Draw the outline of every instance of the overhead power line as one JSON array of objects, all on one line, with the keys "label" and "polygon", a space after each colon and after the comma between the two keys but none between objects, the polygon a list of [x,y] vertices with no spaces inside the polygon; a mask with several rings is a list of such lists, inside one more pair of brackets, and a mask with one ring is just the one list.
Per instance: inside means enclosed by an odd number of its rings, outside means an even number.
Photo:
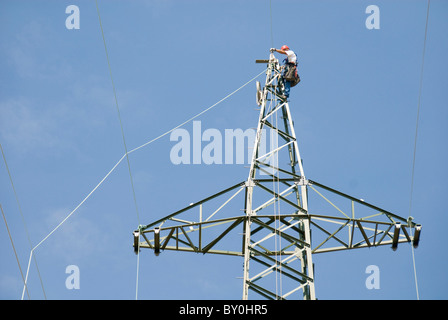
[{"label": "overhead power line", "polygon": [[[422,54],[422,58],[420,76],[419,88],[417,109],[416,126],[415,130],[414,143],[414,147],[412,164],[411,185],[410,191],[409,210],[409,217],[411,217],[414,184],[415,166],[416,161],[417,143],[418,137],[419,119],[420,115],[421,101],[423,81],[424,65],[426,49],[427,35],[429,16],[430,4],[430,0],[428,0],[427,6],[424,39]],[[417,274],[416,269],[414,248],[415,247],[411,246],[412,254],[412,258],[414,273],[414,277],[416,292],[417,299],[419,300],[419,295]]]}]

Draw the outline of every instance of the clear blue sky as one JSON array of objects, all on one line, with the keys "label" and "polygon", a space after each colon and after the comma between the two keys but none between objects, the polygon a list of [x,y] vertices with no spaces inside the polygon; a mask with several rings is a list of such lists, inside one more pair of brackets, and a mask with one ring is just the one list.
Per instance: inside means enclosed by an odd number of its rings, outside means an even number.
[{"label": "clear blue sky", "polygon": [[[292,89],[290,105],[307,177],[372,203],[404,217],[409,215],[410,191],[427,0],[402,1],[288,1],[272,0],[272,40],[270,22],[270,1],[161,1],[99,1],[99,5],[128,149],[137,147],[174,127],[218,101],[262,71],[264,67],[253,62],[268,57],[270,47],[287,44],[298,54],[301,83]],[[94,1],[0,1],[0,139],[14,183],[33,247],[54,229],[102,179],[125,153],[96,7]],[[127,165],[124,160],[87,201],[35,251],[47,298],[52,299],[135,299],[137,259],[132,249],[132,232],[138,225]],[[448,1],[432,0],[430,10],[423,80],[411,215],[423,226],[421,243],[415,253],[420,299],[448,299],[448,250],[445,245],[447,160],[448,36]],[[247,168],[243,165],[174,165],[169,158],[174,142],[165,137],[131,154],[130,159],[141,223],[145,224],[247,178]],[[394,252],[388,247],[315,255],[316,293],[319,299],[416,299],[411,247],[405,243]],[[242,258],[163,252],[157,259],[151,251],[143,251],[140,257],[139,299],[241,299],[242,292]],[[214,128],[219,130],[255,127],[258,117],[255,102],[255,85],[251,84],[200,118],[203,129]],[[0,201],[5,213],[23,272],[27,269],[30,247],[3,158],[0,165]],[[23,283],[3,220],[0,229],[0,299],[21,299]],[[370,30],[365,27],[366,6],[376,4],[380,10],[380,30]],[[377,265],[380,269],[380,290],[368,290],[365,285],[367,265]],[[80,8],[80,29],[67,30],[65,8],[73,3]],[[29,273],[29,289],[32,300],[44,298],[34,262]],[[68,265],[77,265],[80,271],[80,290],[68,290],[65,285]],[[183,127],[192,133],[192,122]]]}]

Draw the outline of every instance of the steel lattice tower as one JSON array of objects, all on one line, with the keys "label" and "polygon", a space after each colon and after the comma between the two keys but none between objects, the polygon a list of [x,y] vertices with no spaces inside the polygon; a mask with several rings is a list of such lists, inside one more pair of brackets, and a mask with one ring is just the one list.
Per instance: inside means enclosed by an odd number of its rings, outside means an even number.
[{"label": "steel lattice tower", "polygon": [[[342,250],[389,245],[395,250],[399,242],[412,242],[416,248],[419,242],[421,226],[413,222],[411,218],[406,219],[366,202],[306,178],[303,167],[288,101],[282,97],[281,65],[271,52],[269,60],[256,60],[267,65],[266,79],[263,89],[257,81],[257,100],[260,110],[248,179],[146,225],[141,225],[134,232],[134,251],[139,254],[141,248],[153,249],[157,256],[162,250],[171,250],[237,256],[243,257],[243,300],[249,299],[249,290],[269,299],[285,299],[293,298],[316,299],[312,258],[313,254]],[[271,148],[267,152],[264,143],[267,137],[270,132]],[[309,208],[309,202],[313,202],[313,209]],[[310,236],[313,228],[313,242]]]}]

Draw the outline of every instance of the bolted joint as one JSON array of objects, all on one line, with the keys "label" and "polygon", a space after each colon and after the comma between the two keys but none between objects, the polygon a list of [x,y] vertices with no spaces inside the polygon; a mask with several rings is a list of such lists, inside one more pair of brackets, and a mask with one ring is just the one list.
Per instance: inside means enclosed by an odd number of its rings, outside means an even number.
[{"label": "bolted joint", "polygon": [[295,184],[298,186],[308,186],[309,184],[309,180],[308,180],[304,177],[299,177],[301,178],[297,181],[295,181]]},{"label": "bolted joint", "polygon": [[244,185],[247,187],[255,187],[256,185],[256,184],[252,179],[248,179],[245,183]]}]

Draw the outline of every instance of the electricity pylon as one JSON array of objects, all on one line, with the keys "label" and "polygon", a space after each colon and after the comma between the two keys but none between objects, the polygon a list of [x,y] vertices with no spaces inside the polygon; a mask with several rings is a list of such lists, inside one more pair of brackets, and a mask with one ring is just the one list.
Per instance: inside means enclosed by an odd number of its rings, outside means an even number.
[{"label": "electricity pylon", "polygon": [[[217,254],[243,257],[243,300],[248,299],[250,290],[267,299],[287,299],[291,298],[316,299],[312,258],[313,254],[342,250],[390,245],[395,250],[400,242],[412,242],[415,247],[419,244],[421,226],[413,222],[411,218],[406,219],[366,202],[309,179],[305,175],[288,101],[282,96],[281,65],[271,52],[269,60],[256,60],[267,65],[266,79],[263,89],[257,81],[257,103],[260,107],[259,116],[248,178],[243,181],[146,225],[141,225],[134,232],[134,250],[138,254],[142,248],[152,249],[157,256],[163,250],[185,251],[206,254]],[[270,135],[270,150],[262,142],[266,141],[268,131]],[[313,209],[309,208],[309,203],[313,203]],[[313,242],[310,236],[313,228]]]}]

